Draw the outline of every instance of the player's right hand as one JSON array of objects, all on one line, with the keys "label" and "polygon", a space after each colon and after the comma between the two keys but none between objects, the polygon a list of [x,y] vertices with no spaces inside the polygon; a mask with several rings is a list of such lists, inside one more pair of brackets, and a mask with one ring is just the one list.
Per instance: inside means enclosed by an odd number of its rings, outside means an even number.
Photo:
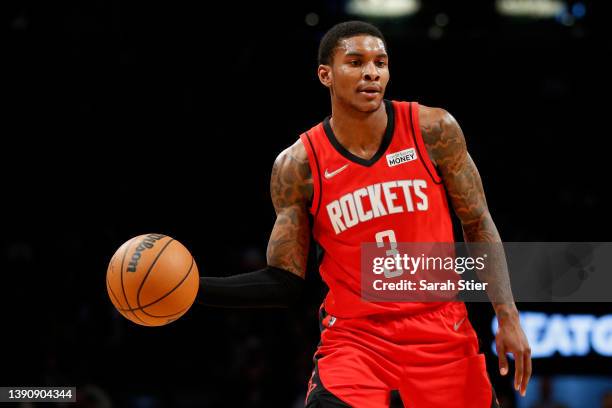
[{"label": "player's right hand", "polygon": [[508,361],[506,353],[511,353],[515,361],[515,371],[514,386],[515,390],[520,391],[521,395],[525,396],[528,383],[530,379],[532,371],[531,352],[527,338],[520,324],[518,312],[515,308],[512,313],[504,314],[498,314],[499,331],[496,336],[496,347],[499,360],[499,367],[501,375],[506,375],[508,372]]}]

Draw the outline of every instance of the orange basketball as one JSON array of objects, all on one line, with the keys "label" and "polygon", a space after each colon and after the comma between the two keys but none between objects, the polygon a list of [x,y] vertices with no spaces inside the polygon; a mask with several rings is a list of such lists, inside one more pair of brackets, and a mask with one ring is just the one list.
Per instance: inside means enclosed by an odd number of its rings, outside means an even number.
[{"label": "orange basketball", "polygon": [[179,242],[170,237],[160,234],[147,234],[135,237],[126,242],[115,252],[108,266],[106,281],[108,294],[115,308],[125,317],[135,323],[146,326],[160,326],[170,323],[185,314],[194,302],[199,288],[199,272],[194,259],[188,250]]}]

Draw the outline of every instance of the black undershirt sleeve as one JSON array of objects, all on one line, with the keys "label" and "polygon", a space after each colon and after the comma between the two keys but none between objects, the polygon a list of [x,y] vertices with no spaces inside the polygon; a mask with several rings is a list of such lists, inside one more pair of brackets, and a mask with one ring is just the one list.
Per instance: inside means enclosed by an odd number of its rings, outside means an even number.
[{"label": "black undershirt sleeve", "polygon": [[261,270],[227,277],[200,277],[200,284],[196,301],[199,305],[231,308],[263,308],[288,307],[298,299],[304,287],[304,279],[287,270],[269,266]]}]

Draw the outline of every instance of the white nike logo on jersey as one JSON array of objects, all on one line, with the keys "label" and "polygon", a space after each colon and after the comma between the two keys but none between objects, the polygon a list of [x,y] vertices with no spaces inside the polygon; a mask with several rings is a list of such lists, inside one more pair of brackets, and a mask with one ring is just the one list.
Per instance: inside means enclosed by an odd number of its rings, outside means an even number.
[{"label": "white nike logo on jersey", "polygon": [[454,330],[457,331],[463,322],[464,322],[465,318],[464,316],[464,318],[454,324]]},{"label": "white nike logo on jersey", "polygon": [[327,168],[325,171],[325,178],[330,179],[344,170],[348,167],[348,163],[346,164],[333,172],[329,172]]}]

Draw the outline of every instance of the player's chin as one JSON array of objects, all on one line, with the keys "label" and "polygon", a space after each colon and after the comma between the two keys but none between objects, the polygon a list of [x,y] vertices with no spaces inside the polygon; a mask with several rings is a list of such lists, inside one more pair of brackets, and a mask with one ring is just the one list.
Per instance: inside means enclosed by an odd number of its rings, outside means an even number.
[{"label": "player's chin", "polygon": [[359,111],[366,113],[370,112],[374,112],[378,110],[383,100],[383,97],[381,93],[377,93],[373,95],[368,95],[364,98],[362,97],[355,101],[355,105],[356,105]]}]

